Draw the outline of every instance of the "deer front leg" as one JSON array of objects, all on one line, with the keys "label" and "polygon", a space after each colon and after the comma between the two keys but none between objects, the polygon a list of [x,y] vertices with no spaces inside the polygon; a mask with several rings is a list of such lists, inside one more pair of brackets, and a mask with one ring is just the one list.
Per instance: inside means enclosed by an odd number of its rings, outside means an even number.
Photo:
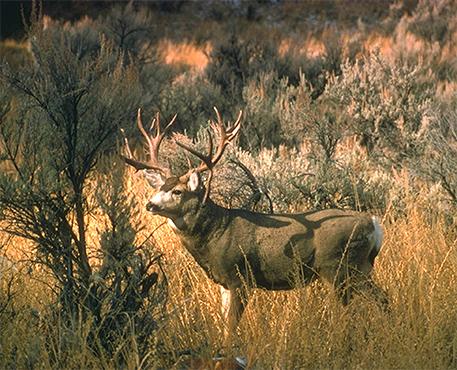
[{"label": "deer front leg", "polygon": [[246,300],[247,296],[243,293],[243,289],[234,288],[230,289],[226,289],[221,286],[222,309],[222,313],[225,320],[224,341],[224,346],[227,350],[236,337],[238,325],[245,308]]},{"label": "deer front leg", "polygon": [[247,302],[247,295],[243,293],[241,289],[226,289],[220,285],[221,299],[221,310],[224,320],[224,338],[223,349],[224,355],[229,357],[218,357],[218,361],[222,359],[224,362],[223,369],[243,369],[246,367],[247,361],[245,357],[238,355],[228,355],[231,351],[231,345],[235,342],[237,334],[237,328]]},{"label": "deer front leg", "polygon": [[[226,323],[228,321],[230,305],[230,301],[231,291],[227,289],[222,286],[220,286],[221,300],[221,312],[223,317]],[[228,331],[227,330],[227,326],[225,324],[224,328],[224,332]]]}]

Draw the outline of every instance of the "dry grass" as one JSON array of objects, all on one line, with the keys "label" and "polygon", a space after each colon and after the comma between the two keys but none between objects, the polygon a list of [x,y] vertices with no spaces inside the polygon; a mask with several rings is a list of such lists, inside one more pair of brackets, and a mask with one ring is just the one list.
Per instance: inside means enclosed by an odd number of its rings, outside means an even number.
[{"label": "dry grass", "polygon": [[[292,292],[254,292],[239,329],[239,340],[232,353],[247,355],[250,369],[320,368],[389,369],[395,368],[438,369],[454,368],[457,364],[457,289],[457,242],[455,230],[438,217],[433,219],[412,201],[404,218],[385,223],[385,242],[375,267],[375,280],[388,291],[391,302],[391,314],[384,313],[373,303],[359,297],[346,310],[338,303],[329,289],[320,283]],[[152,217],[145,212],[140,215],[148,222],[145,234],[155,230],[154,237],[165,254],[164,263],[169,284],[168,320],[159,332],[159,353],[151,349],[151,355],[157,356],[156,365],[176,369],[190,360],[184,353],[191,351],[195,367],[197,357],[207,369],[212,367],[211,357],[221,350],[224,327],[218,286],[210,281],[183,248],[163,219]],[[108,368],[115,365],[109,360],[92,355],[86,345],[84,332],[73,333],[73,353],[52,353],[58,346],[46,340],[53,328],[42,322],[36,313],[45,310],[52,297],[48,284],[53,284],[43,271],[35,271],[31,273],[15,272],[16,280],[13,290],[17,294],[13,299],[14,314],[0,314],[0,359],[13,354],[24,364],[30,362],[42,368],[52,368],[50,360],[51,356],[67,356],[67,363],[75,367]],[[141,204],[147,196],[140,178],[130,182],[131,191],[135,190]],[[128,368],[140,368],[141,362],[132,355]],[[4,289],[7,280],[4,275],[2,282]],[[10,242],[10,247],[17,248],[16,244]]]},{"label": "dry grass", "polygon": [[12,40],[7,39],[0,42],[0,54],[10,65],[18,67],[31,62],[31,58],[28,50],[29,46],[27,42],[19,42]]},{"label": "dry grass", "polygon": [[206,67],[209,61],[208,55],[211,51],[211,45],[207,44],[204,46],[198,46],[188,42],[176,43],[170,40],[160,40],[157,48],[165,64],[170,64],[175,66],[184,65],[192,68],[201,73]]}]

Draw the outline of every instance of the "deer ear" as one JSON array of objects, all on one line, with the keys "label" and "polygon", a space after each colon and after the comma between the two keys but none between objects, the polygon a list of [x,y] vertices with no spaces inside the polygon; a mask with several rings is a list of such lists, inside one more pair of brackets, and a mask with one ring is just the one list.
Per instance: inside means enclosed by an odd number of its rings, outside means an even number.
[{"label": "deer ear", "polygon": [[193,172],[189,177],[188,183],[187,184],[190,191],[195,191],[200,187],[201,181],[199,173]]},{"label": "deer ear", "polygon": [[143,170],[143,173],[149,184],[153,187],[157,189],[161,187],[165,182],[165,178],[158,172],[153,171],[149,170]]}]

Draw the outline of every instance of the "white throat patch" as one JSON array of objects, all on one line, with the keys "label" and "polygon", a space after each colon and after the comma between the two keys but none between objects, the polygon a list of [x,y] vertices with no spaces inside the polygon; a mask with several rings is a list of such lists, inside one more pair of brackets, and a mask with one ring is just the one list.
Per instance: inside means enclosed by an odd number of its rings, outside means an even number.
[{"label": "white throat patch", "polygon": [[175,221],[175,222],[170,219],[168,219],[168,225],[176,232],[180,232],[183,226],[184,226],[184,222],[182,218],[180,218]]}]

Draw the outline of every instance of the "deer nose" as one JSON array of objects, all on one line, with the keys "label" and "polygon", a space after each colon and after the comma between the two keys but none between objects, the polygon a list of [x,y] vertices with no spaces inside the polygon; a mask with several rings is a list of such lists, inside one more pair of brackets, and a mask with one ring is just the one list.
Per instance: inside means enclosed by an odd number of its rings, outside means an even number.
[{"label": "deer nose", "polygon": [[146,205],[146,210],[153,213],[157,213],[163,210],[163,208],[159,205],[156,204],[151,201],[148,201]]},{"label": "deer nose", "polygon": [[146,210],[150,212],[153,212],[154,211],[156,207],[153,203],[149,201],[150,202],[147,202],[146,206]]}]

